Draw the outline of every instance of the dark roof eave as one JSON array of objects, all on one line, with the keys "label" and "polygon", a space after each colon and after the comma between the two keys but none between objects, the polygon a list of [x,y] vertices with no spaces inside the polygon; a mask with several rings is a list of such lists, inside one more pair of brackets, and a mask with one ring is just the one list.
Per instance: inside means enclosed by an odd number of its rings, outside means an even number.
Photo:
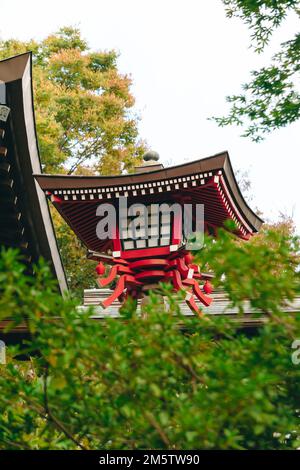
[{"label": "dark roof eave", "polygon": [[16,188],[21,197],[23,217],[25,217],[29,236],[33,251],[33,259],[34,263],[41,256],[49,262],[58,282],[61,293],[67,292],[67,283],[63,265],[60,256],[47,201],[44,194],[34,180],[33,173],[41,172],[41,166],[37,140],[33,102],[32,79],[32,57],[30,52],[0,61],[0,82],[5,84],[7,104],[11,109],[8,122],[13,141],[11,147],[13,151],[11,156],[14,169]]},{"label": "dark roof eave", "polygon": [[[189,174],[193,171],[198,172],[205,172],[223,168],[228,152],[222,152],[213,156],[174,166],[157,170],[140,173],[104,176],[98,175],[85,176],[83,175],[67,175],[61,174],[57,175],[47,174],[34,174],[34,176],[43,190],[50,190],[58,187],[62,189],[68,189],[87,188],[91,186],[91,180],[93,183],[93,187],[99,187],[122,184],[124,185],[150,181],[154,181]],[[96,183],[98,179],[98,184]]]},{"label": "dark roof eave", "polygon": [[125,175],[105,176],[46,175],[34,175],[41,188],[45,191],[50,191],[56,189],[79,189],[115,186],[122,185],[130,185],[140,183],[144,183],[185,176],[195,173],[222,170],[230,191],[237,205],[252,227],[254,232],[258,231],[264,221],[253,212],[244,199],[236,181],[233,171],[228,152],[224,151],[213,156],[179,165],[148,172]]}]

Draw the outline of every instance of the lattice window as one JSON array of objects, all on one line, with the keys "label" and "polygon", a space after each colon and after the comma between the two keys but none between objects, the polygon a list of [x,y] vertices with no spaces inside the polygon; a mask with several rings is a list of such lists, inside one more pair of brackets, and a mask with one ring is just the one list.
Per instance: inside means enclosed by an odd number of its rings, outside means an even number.
[{"label": "lattice window", "polygon": [[[147,214],[138,213],[134,216],[120,217],[120,235],[122,246],[124,250],[151,248],[162,246],[167,246],[171,244],[171,240],[174,215],[172,211],[166,210],[168,211],[151,212],[151,205],[147,206]],[[172,204],[167,204],[169,208]]]}]

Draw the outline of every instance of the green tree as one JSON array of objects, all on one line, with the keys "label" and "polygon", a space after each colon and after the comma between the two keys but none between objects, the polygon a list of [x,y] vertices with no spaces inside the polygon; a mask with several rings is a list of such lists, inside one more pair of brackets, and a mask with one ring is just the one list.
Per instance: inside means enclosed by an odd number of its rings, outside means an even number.
[{"label": "green tree", "polygon": [[[233,125],[244,126],[243,136],[248,137],[257,142],[263,140],[264,136],[274,130],[288,125],[298,120],[300,116],[300,95],[298,86],[300,65],[300,36],[298,32],[293,38],[281,44],[281,48],[273,57],[270,65],[251,72],[252,80],[242,86],[242,93],[236,95],[228,96],[227,100],[231,107],[227,116],[213,118],[219,126]],[[289,12],[293,12],[299,16],[300,0],[223,0],[228,17],[240,17],[250,29],[252,45],[258,53],[262,52],[270,40],[276,28],[280,26]]]},{"label": "green tree", "polygon": [[84,289],[96,288],[96,274],[95,269],[97,262],[87,259],[86,253],[86,249],[81,242],[70,228],[68,224],[65,223],[57,211],[51,206],[51,214],[54,222],[59,250],[64,266],[71,295],[82,303]]},{"label": "green tree", "polygon": [[31,361],[19,362],[20,346],[8,348],[9,364],[0,366],[0,449],[143,449],[292,449],[300,446],[299,408],[300,386],[300,367],[292,361],[292,342],[300,336],[300,313],[285,313],[285,301],[299,293],[299,242],[289,232],[266,230],[265,236],[253,243],[236,243],[229,234],[221,229],[217,242],[207,239],[205,247],[198,255],[202,264],[212,266],[216,273],[216,285],[222,284],[232,303],[243,312],[243,299],[248,298],[255,311],[262,311],[269,321],[251,337],[228,320],[209,316],[188,318],[181,315],[174,296],[167,286],[161,288],[160,295],[166,295],[170,305],[169,312],[163,311],[159,296],[151,292],[144,317],[139,317],[130,303],[123,308],[121,319],[92,320],[88,316],[93,312],[79,313],[72,301],[63,299],[55,293],[48,268],[42,263],[36,270],[36,279],[25,277],[13,251],[3,252],[0,258],[0,318],[13,318],[13,323],[27,322],[31,336],[25,348]]},{"label": "green tree", "polygon": [[134,99],[130,91],[131,81],[130,77],[119,72],[117,66],[117,53],[113,51],[91,51],[86,41],[82,38],[79,30],[71,27],[63,27],[56,33],[39,42],[35,41],[23,42],[13,39],[0,42],[0,58],[5,58],[31,50],[33,54],[33,80],[37,131],[43,167],[45,172],[64,172],[73,173],[81,167],[91,166],[93,171],[98,171],[102,174],[118,174],[123,168],[130,172],[144,151],[144,144],[138,140],[137,119],[133,112]]}]

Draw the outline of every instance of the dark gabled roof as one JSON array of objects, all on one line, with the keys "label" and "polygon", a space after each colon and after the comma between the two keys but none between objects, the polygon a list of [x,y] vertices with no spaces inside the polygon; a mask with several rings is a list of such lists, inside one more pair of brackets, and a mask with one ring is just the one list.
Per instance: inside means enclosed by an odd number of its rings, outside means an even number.
[{"label": "dark gabled roof", "polygon": [[228,188],[236,203],[242,213],[246,218],[255,231],[258,231],[263,221],[250,209],[243,197],[236,181],[233,171],[228,152],[225,151],[213,156],[171,167],[143,173],[121,175],[115,176],[86,176],[52,175],[34,175],[40,186],[44,191],[63,190],[73,189],[106,188],[133,185],[141,183],[151,183],[195,174],[213,172],[221,170],[227,182]]},{"label": "dark gabled roof", "polygon": [[227,178],[230,179],[233,190],[239,192],[230,161],[228,152],[224,151],[209,157],[200,159],[190,162],[166,168],[157,169],[153,171],[148,170],[144,173],[139,173],[105,176],[96,176],[68,175],[36,174],[34,175],[43,190],[63,189],[84,189],[92,187],[105,187],[143,183],[163,180],[178,177],[182,177],[197,173],[203,173],[221,169],[225,170]]},{"label": "dark gabled roof", "polygon": [[146,200],[156,198],[163,200],[167,197],[179,199],[188,195],[193,203],[204,203],[205,223],[214,229],[223,225],[225,221],[230,218],[236,222],[238,229],[236,233],[242,238],[248,238],[260,228],[262,221],[248,206],[241,193],[235,178],[228,153],[226,151],[216,155],[181,165],[140,173],[116,176],[79,176],[57,175],[34,175],[40,186],[51,199],[57,209],[88,249],[101,252],[105,246],[96,238],[96,225],[98,220],[96,216],[96,209],[100,202],[116,202],[120,196],[125,196],[132,200],[136,198]]},{"label": "dark gabled roof", "polygon": [[34,180],[33,173],[41,173],[41,166],[37,141],[33,103],[32,82],[32,65],[31,52],[0,61],[0,104],[5,105],[11,109],[7,121],[0,121],[0,246],[19,247],[25,257],[29,270],[32,263],[42,257],[49,262],[60,289],[62,293],[68,289],[64,270],[58,249],[47,201],[44,194]]}]

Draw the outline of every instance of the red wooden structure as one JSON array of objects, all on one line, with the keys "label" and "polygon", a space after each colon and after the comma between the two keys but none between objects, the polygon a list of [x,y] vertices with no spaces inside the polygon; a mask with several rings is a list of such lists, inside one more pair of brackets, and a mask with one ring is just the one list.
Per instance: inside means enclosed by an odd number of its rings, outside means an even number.
[{"label": "red wooden structure", "polygon": [[[140,233],[150,231],[152,237],[135,237],[128,230],[129,223],[128,216],[118,218],[114,230],[114,239],[98,239],[96,228],[100,218],[96,214],[99,204],[109,202],[118,210],[118,200],[122,196],[128,199],[128,206],[138,201],[146,205],[166,203],[170,206],[175,202],[181,204],[204,204],[204,231],[215,234],[217,228],[222,226],[227,219],[234,220],[236,227],[236,236],[246,240],[257,232],[262,222],[247,205],[239,189],[233,173],[228,153],[224,152],[209,158],[165,169],[159,164],[151,160],[152,153],[146,166],[138,168],[135,174],[108,177],[94,176],[36,175],[36,180],[62,216],[89,250],[89,257],[99,261],[97,269],[99,287],[112,286],[112,294],[101,304],[106,308],[115,300],[125,299],[129,295],[135,298],[142,298],[145,293],[159,282],[171,282],[175,290],[185,289],[187,303],[194,312],[200,313],[199,302],[207,306],[212,302],[209,295],[212,291],[209,276],[199,272],[198,266],[193,263],[193,257],[187,249],[186,242],[182,229],[182,217],[170,217],[162,211],[159,217],[159,222],[154,225],[148,220]],[[111,265],[110,272],[106,275],[105,265]]]}]

